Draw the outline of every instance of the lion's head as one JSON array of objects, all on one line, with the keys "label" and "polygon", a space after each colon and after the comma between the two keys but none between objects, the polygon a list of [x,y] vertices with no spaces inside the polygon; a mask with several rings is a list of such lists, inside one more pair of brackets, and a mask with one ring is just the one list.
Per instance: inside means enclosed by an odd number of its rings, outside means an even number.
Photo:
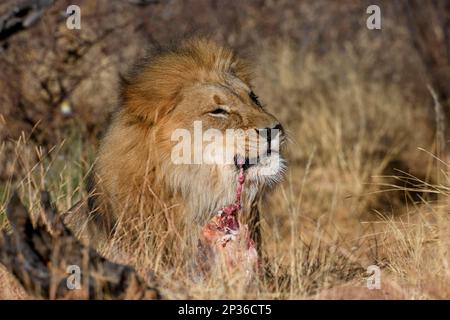
[{"label": "lion's head", "polygon": [[247,181],[244,191],[244,208],[252,206],[259,199],[266,187],[279,180],[285,166],[280,153],[280,146],[284,140],[283,128],[277,119],[262,106],[250,84],[250,75],[247,65],[235,56],[233,52],[209,40],[189,40],[174,49],[163,51],[151,57],[125,85],[122,96],[122,108],[118,111],[102,144],[98,161],[96,165],[97,181],[103,194],[108,198],[109,208],[122,208],[124,203],[130,203],[134,197],[139,199],[140,207],[149,208],[156,202],[174,202],[180,204],[197,217],[206,217],[221,207],[233,201],[239,165],[243,165],[246,172]]}]

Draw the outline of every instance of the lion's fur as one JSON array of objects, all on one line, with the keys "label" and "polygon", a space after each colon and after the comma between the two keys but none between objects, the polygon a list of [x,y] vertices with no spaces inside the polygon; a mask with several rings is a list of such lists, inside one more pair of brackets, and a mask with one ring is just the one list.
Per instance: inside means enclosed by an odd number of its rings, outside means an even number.
[{"label": "lion's fur", "polygon": [[[168,51],[164,51],[153,56],[125,83],[122,94],[122,106],[115,114],[107,132],[101,143],[92,178],[90,205],[90,223],[86,223],[86,217],[72,217],[73,225],[90,225],[91,237],[106,239],[115,232],[122,239],[128,236],[134,241],[138,238],[144,239],[147,245],[159,247],[163,241],[174,248],[183,248],[189,238],[194,241],[198,234],[198,228],[219,208],[233,201],[236,176],[235,168],[222,169],[216,166],[192,165],[175,165],[171,163],[170,154],[173,144],[169,136],[175,128],[189,127],[198,109],[209,107],[210,101],[225,100],[232,110],[226,123],[205,116],[203,120],[206,126],[217,127],[223,130],[227,128],[265,128],[277,123],[276,119],[265,111],[253,104],[247,93],[251,88],[249,67],[230,50],[208,40],[198,39],[183,42],[180,46]],[[258,204],[267,185],[260,180],[248,185],[244,191],[244,213],[242,217],[252,226],[254,237],[258,237],[259,223]]]},{"label": "lion's fur", "polygon": [[[144,61],[137,73],[129,80],[122,93],[125,103],[125,107],[135,115],[157,123],[159,116],[165,113],[176,104],[176,98],[181,87],[184,87],[196,82],[222,82],[227,80],[223,77],[231,73],[248,84],[252,78],[248,66],[229,49],[221,46],[214,42],[203,39],[196,39],[184,42],[180,45],[171,49],[163,50],[155,56],[148,58],[149,62]],[[152,101],[152,109],[148,105],[148,101]]]}]

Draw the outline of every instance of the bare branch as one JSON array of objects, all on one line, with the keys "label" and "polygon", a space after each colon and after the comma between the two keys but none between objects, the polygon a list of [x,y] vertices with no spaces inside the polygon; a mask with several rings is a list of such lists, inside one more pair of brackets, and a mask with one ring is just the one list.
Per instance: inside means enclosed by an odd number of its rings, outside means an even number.
[{"label": "bare branch", "polygon": [[[30,294],[44,298],[78,298],[101,299],[160,299],[159,291],[145,283],[131,267],[111,262],[101,256],[94,250],[78,241],[70,230],[64,225],[55,208],[51,204],[48,192],[42,192],[41,197],[48,225],[40,217],[34,228],[29,214],[16,193],[12,197],[8,205],[7,214],[13,230],[12,236],[4,232],[0,234],[0,261],[19,281]],[[69,275],[66,271],[69,265],[77,265],[81,270],[81,290],[70,290],[67,285],[67,279]]]},{"label": "bare branch", "polygon": [[21,3],[13,7],[9,12],[2,16],[0,16],[0,41],[5,40],[14,34],[26,29],[30,27],[36,23],[43,15],[48,8],[54,3],[54,0],[29,0]]},{"label": "bare branch", "polygon": [[152,4],[158,4],[159,2],[159,0],[128,0],[128,2],[135,5],[139,5],[144,6]]}]

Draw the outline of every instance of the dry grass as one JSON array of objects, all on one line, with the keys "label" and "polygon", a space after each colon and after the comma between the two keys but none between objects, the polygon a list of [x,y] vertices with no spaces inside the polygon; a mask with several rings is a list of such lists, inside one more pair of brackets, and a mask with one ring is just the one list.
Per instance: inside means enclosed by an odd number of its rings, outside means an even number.
[{"label": "dry grass", "polygon": [[[428,116],[433,110],[426,100],[411,99],[407,89],[372,76],[369,63],[350,48],[345,53],[331,52],[320,58],[310,54],[301,55],[299,50],[282,42],[266,48],[260,58],[256,88],[265,103],[285,124],[290,136],[289,169],[285,180],[274,192],[263,212],[263,240],[269,266],[267,274],[248,285],[244,274],[225,274],[206,280],[195,279],[179,251],[173,264],[168,265],[162,257],[163,253],[149,246],[144,233],[139,244],[149,254],[138,257],[131,252],[116,257],[113,245],[102,249],[104,254],[115,260],[132,264],[146,277],[156,277],[165,296],[169,298],[223,299],[396,298],[414,299],[449,298],[450,267],[449,164],[435,159],[434,133]],[[12,189],[18,187],[31,212],[38,212],[37,191],[44,188],[50,191],[60,211],[67,209],[84,196],[83,183],[93,161],[94,148],[86,142],[74,125],[65,142],[56,146],[47,154],[24,136],[17,141],[10,141],[2,143],[0,156],[11,159],[11,170],[19,178],[0,187],[0,229],[8,226],[4,216],[5,206]],[[366,267],[376,263],[382,270],[381,290],[369,290],[365,287]],[[0,293],[6,297],[17,295],[12,281]],[[145,230],[153,228],[143,221]],[[440,158],[445,159],[447,154],[440,152]]]}]

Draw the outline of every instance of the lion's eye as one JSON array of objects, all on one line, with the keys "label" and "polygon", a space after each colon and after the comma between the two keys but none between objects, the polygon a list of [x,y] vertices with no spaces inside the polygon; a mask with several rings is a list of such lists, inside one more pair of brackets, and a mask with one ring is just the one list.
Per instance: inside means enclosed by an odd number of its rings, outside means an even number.
[{"label": "lion's eye", "polygon": [[258,106],[262,108],[262,105],[259,100],[256,94],[252,91],[249,94],[249,96],[254,103]]},{"label": "lion's eye", "polygon": [[223,117],[225,117],[229,114],[228,113],[225,109],[218,107],[220,108],[217,108],[210,112],[208,113],[212,116]]}]

